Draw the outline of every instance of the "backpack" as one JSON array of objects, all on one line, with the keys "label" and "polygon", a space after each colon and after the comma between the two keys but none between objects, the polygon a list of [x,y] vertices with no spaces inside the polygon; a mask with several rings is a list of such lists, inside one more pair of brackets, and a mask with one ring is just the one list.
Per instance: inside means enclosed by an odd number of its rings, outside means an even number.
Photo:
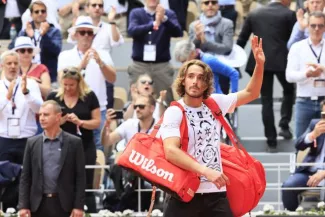
[{"label": "backpack", "polygon": [[[200,184],[199,178],[197,174],[177,167],[166,160],[164,154],[163,143],[161,139],[155,137],[163,120],[163,115],[153,131],[150,135],[139,133],[134,136],[129,142],[125,150],[119,159],[118,164],[133,171],[154,185],[169,193],[173,196],[185,202],[189,202],[194,196]],[[264,193],[266,185],[265,172],[261,163],[249,155],[243,146],[239,143],[237,138],[228,123],[225,119],[219,107],[212,97],[203,101],[210,110],[216,119],[222,124],[234,146],[230,146],[220,143],[223,171],[229,179],[230,184],[227,188],[227,197],[229,201],[232,212],[235,217],[244,215],[255,207]],[[183,117],[180,127],[181,137],[181,149],[187,154],[188,138],[187,120],[184,109],[178,102],[172,102],[171,105],[179,107],[182,111]]]}]

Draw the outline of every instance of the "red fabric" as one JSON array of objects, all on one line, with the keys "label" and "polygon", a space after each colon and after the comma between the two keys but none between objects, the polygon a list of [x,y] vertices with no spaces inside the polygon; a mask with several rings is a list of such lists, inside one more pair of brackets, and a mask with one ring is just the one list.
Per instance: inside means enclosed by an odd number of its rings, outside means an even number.
[{"label": "red fabric", "polygon": [[40,64],[36,66],[37,67],[32,70],[28,72],[27,76],[35,77],[36,78],[41,79],[42,74],[46,72],[49,72],[48,68],[44,65],[42,64]]},{"label": "red fabric", "polygon": [[233,146],[221,144],[221,152],[223,171],[225,175],[229,178],[230,184],[227,188],[227,195],[231,209],[235,217],[241,216],[254,209],[265,192],[266,184],[265,171],[261,163],[248,154],[244,147],[240,143],[230,126],[223,116],[219,107],[215,101],[211,97],[204,101],[204,102],[209,108],[216,119],[220,121],[226,131],[228,136],[232,142]]}]

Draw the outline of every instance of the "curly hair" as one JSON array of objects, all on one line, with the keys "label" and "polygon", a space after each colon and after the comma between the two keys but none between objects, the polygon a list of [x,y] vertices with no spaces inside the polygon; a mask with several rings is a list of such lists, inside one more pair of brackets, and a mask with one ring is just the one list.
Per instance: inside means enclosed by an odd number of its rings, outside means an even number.
[{"label": "curly hair", "polygon": [[193,60],[185,62],[179,70],[177,77],[174,83],[174,86],[178,95],[182,97],[185,95],[185,87],[183,84],[184,81],[189,67],[193,65],[195,65],[200,66],[203,70],[204,71],[203,80],[205,81],[206,89],[203,93],[203,99],[207,99],[211,94],[214,90],[214,78],[213,73],[211,69],[208,65],[203,62],[199,60]]}]

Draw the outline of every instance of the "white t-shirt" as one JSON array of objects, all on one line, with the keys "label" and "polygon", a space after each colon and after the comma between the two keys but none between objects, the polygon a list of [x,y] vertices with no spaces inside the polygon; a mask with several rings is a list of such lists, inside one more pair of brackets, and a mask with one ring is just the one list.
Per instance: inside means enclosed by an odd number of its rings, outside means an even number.
[{"label": "white t-shirt", "polygon": [[[186,106],[182,98],[178,102],[184,107],[187,118],[189,140],[188,147],[188,154],[195,158],[199,163],[208,167],[222,172],[220,148],[219,144],[220,140],[221,123],[214,118],[209,108],[202,103],[202,107],[194,108]],[[164,112],[164,119],[159,132],[163,140],[170,137],[180,137],[180,125],[183,117],[182,112],[177,106],[171,106]],[[223,115],[234,111],[237,100],[237,93],[227,95],[217,94],[211,94],[212,98],[216,101],[222,111]],[[206,177],[200,176],[201,183],[197,193],[206,193],[226,191],[226,186],[219,189],[212,183],[207,180]]]},{"label": "white t-shirt", "polygon": [[[137,132],[138,134],[139,120],[140,119],[132,118],[131,118],[122,123],[122,124],[115,129],[115,130],[120,136],[124,141],[124,147],[121,147],[121,145],[119,145],[119,150],[117,151],[123,151],[130,140]],[[160,120],[158,119],[154,119],[154,123],[148,132],[149,133],[151,133],[152,130],[154,125]]]},{"label": "white t-shirt", "polygon": [[[106,110],[107,100],[106,87],[105,78],[99,66],[93,58],[88,63],[87,68],[86,66],[84,77],[85,81],[89,86],[91,90],[95,93],[98,99],[100,106],[100,111]],[[67,67],[77,67],[80,65],[83,55],[78,51],[76,45],[73,49],[64,51],[60,53],[58,60],[58,71],[60,71]],[[98,50],[96,49],[102,61],[107,65],[113,66],[113,62],[108,52],[103,50]]]}]

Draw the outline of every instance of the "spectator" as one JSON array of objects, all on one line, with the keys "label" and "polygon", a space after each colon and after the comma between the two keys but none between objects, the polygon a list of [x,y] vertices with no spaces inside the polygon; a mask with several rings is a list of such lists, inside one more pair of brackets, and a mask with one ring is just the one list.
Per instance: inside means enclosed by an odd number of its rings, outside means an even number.
[{"label": "spectator", "polygon": [[[128,119],[112,132],[109,132],[111,122],[112,122],[115,117],[115,112],[112,108],[107,110],[105,126],[102,132],[102,144],[105,146],[111,146],[123,140],[124,139],[126,145],[134,135],[139,132],[144,133],[150,133],[153,129],[155,124],[159,119],[153,118],[153,114],[155,110],[156,102],[152,95],[148,95],[144,96],[140,95],[137,98],[133,106],[136,112],[137,118]],[[134,210],[137,209],[137,192],[132,192],[131,194],[127,194],[122,197],[119,194],[120,191],[119,186],[119,182],[115,181],[120,179],[116,175],[116,171],[121,170],[119,166],[113,165],[111,172],[111,178],[113,179],[116,190],[121,203],[119,206],[125,209],[130,209]],[[141,209],[143,210],[150,206],[150,198],[151,192],[142,192]],[[117,146],[116,148],[118,152],[115,158],[115,163],[120,155],[125,148],[125,146]],[[151,186],[148,182],[142,187],[151,188]],[[128,186],[125,183],[124,186]]]},{"label": "spectator", "polygon": [[176,1],[172,0],[160,0],[160,4],[165,8],[163,9],[169,9],[175,12],[176,15],[181,27],[183,31],[187,31],[186,21],[187,17],[187,12],[189,1],[190,0],[180,0]]},{"label": "spectator", "polygon": [[306,130],[310,121],[315,118],[320,118],[320,102],[325,99],[325,81],[324,83],[325,76],[323,72],[325,71],[324,63],[325,65],[324,42],[323,35],[325,31],[325,15],[321,12],[314,12],[310,14],[308,21],[308,30],[310,34],[308,38],[294,44],[290,50],[288,57],[288,63],[286,71],[286,78],[289,82],[297,84],[296,99],[295,125],[296,129],[296,138],[300,137]]},{"label": "spectator", "polygon": [[233,29],[235,32],[236,27],[236,23],[238,15],[238,13],[235,8],[236,2],[235,0],[220,0],[218,1],[219,9],[220,11],[222,16],[226,18],[231,20],[233,23]]},{"label": "spectator", "polygon": [[131,84],[134,84],[140,74],[146,73],[150,75],[154,82],[155,95],[159,95],[161,90],[167,90],[167,102],[171,102],[173,98],[171,87],[173,79],[174,71],[172,67],[169,63],[170,57],[170,52],[169,50],[171,37],[182,37],[182,31],[174,12],[170,10],[166,10],[159,4],[159,0],[145,0],[146,4],[145,8],[137,8],[133,10],[130,15],[128,33],[133,39],[133,46],[132,55],[133,63],[128,68],[128,72]]},{"label": "spectator", "polygon": [[61,109],[59,105],[54,101],[47,101],[42,106],[40,110],[40,118],[44,133],[28,139],[25,152],[23,168],[20,182],[19,195],[19,217],[42,217],[46,216],[51,217],[83,217],[83,212],[85,196],[85,174],[84,170],[85,166],[82,144],[80,139],[60,129]]},{"label": "spectator", "polygon": [[[296,169],[295,173],[288,178],[283,184],[282,187],[286,188],[297,187],[303,188],[304,187],[317,187],[322,180],[325,179],[325,171],[323,166],[324,160],[324,153],[325,145],[324,147],[325,137],[325,119],[312,119],[309,124],[308,128],[304,134],[300,135],[296,141],[296,147],[297,151],[303,151],[310,148],[306,156],[303,160],[303,163],[315,163],[315,166],[300,166]],[[295,211],[299,204],[298,199],[299,194],[305,190],[282,190],[282,199],[284,208],[291,211]],[[322,101],[320,107],[321,111],[325,112],[325,101]]]},{"label": "spectator", "polygon": [[[41,0],[33,1],[29,7],[33,21],[26,24],[26,29],[21,30],[17,36],[27,36],[31,38],[36,47],[37,47],[41,50],[40,54],[34,57],[33,62],[37,63],[41,63],[45,65],[49,70],[52,83],[57,80],[57,68],[58,56],[61,50],[62,40],[60,30],[56,28],[51,24],[46,21],[47,13],[47,8],[45,4]],[[15,41],[14,40],[10,43],[9,47],[11,50],[14,46]]]},{"label": "spectator", "polygon": [[107,99],[106,85],[105,80],[111,83],[114,83],[116,79],[116,70],[112,67],[113,63],[108,52],[102,50],[90,48],[94,38],[98,30],[98,27],[94,26],[90,17],[80,16],[76,21],[76,25],[69,30],[74,36],[77,43],[73,49],[64,51],[60,54],[58,64],[58,71],[62,71],[64,68],[71,67],[78,67],[84,77],[85,81],[90,88],[96,95],[99,102],[101,114],[101,126],[95,130],[94,135],[95,143],[97,148],[103,150],[102,146],[100,143],[100,132],[104,123],[106,111]]},{"label": "spectator", "polygon": [[[281,118],[279,123],[280,129],[279,135],[284,137],[286,139],[292,139],[292,134],[289,128],[289,122],[291,121],[293,102],[294,104],[294,85],[287,82],[285,78],[285,71],[287,60],[288,51],[286,47],[287,42],[289,39],[294,23],[296,22],[295,13],[288,8],[291,2],[290,0],[273,1],[267,5],[257,9],[251,12],[246,19],[243,27],[237,41],[238,45],[244,48],[251,34],[257,35],[263,38],[263,47],[267,61],[266,62],[264,72],[264,78],[261,91],[262,109],[262,116],[264,127],[264,131],[269,149],[272,152],[276,150],[277,142],[277,133],[274,122],[273,99],[273,84],[274,76],[276,76],[280,83],[283,89],[283,98],[281,108]],[[255,61],[251,51],[246,68],[246,70],[251,76],[254,69]]]},{"label": "spectator", "polygon": [[[151,77],[147,74],[143,74],[138,77],[136,83],[131,85],[131,97],[132,101],[128,103],[125,107],[124,120],[126,120],[130,118],[136,118],[136,111],[134,107],[135,102],[139,96],[146,96],[150,95],[152,96],[154,95],[154,91],[153,86],[154,82]],[[155,108],[153,115],[153,116],[157,121],[161,117],[166,109],[167,105],[168,106],[165,100],[166,96],[166,91],[162,90],[160,93],[159,97],[156,101]]]},{"label": "spectator", "polygon": [[[190,24],[189,33],[190,38],[195,44],[196,48],[200,48],[204,52],[214,54],[226,55],[230,53],[232,49],[233,45],[233,38],[234,34],[233,27],[231,20],[222,17],[217,0],[201,0],[201,8],[202,12],[198,20]],[[219,79],[219,83],[221,87],[222,92],[226,94],[229,92],[229,79],[225,76],[220,75]]]},{"label": "spectator", "polygon": [[19,55],[14,51],[5,51],[1,56],[2,71],[4,75],[4,79],[0,80],[0,108],[1,112],[0,121],[0,161],[8,161],[19,164],[22,164],[23,160],[23,155],[25,148],[27,138],[34,136],[37,130],[35,115],[38,111],[43,101],[41,95],[38,85],[35,80],[27,78],[27,75],[19,76]]},{"label": "spectator", "polygon": [[18,33],[20,31],[22,27],[22,23],[20,18],[21,16],[28,7],[31,1],[32,0],[3,0],[1,1],[0,2],[0,39],[10,39],[10,29],[13,25]]},{"label": "spectator", "polygon": [[238,71],[231,67],[226,65],[218,60],[219,59],[209,54],[205,54],[198,49],[198,50],[195,49],[195,45],[187,40],[183,40],[176,43],[174,51],[175,57],[176,60],[183,63],[194,59],[198,59],[209,65],[212,70],[213,74],[214,74],[215,88],[216,93],[223,93],[221,89],[218,80],[219,82],[219,76],[222,75],[228,77],[231,81],[231,92],[233,93],[238,91],[238,85],[239,75]]},{"label": "spectator", "polygon": [[59,0],[58,3],[57,8],[59,20],[59,24],[61,29],[62,38],[64,38],[64,39],[68,37],[68,33],[67,31],[72,25],[73,19],[73,15],[72,11],[73,5],[75,1],[73,0]]},{"label": "spectator", "polygon": [[293,44],[304,39],[308,38],[309,34],[308,28],[308,18],[309,14],[314,12],[317,11],[322,11],[324,10],[325,2],[324,0],[306,0],[307,5],[308,9],[307,8],[306,13],[303,9],[299,9],[296,13],[297,22],[295,24],[292,30],[292,32],[289,40],[287,44],[287,48],[290,49]]},{"label": "spectator", "polygon": [[20,69],[19,74],[22,75],[27,75],[27,77],[33,79],[38,83],[41,93],[43,99],[47,97],[48,94],[51,90],[51,81],[48,69],[45,65],[41,64],[32,63],[33,56],[39,52],[39,49],[35,47],[30,38],[25,36],[21,36],[16,39],[15,43],[15,47],[12,49],[15,51],[19,54],[20,65]]},{"label": "spectator", "polygon": [[[65,131],[81,138],[82,140],[85,159],[85,165],[96,165],[96,148],[93,136],[93,130],[98,128],[100,125],[100,112],[98,100],[93,91],[91,91],[80,73],[78,68],[73,67],[71,68],[64,68],[60,86],[57,92],[51,92],[46,100],[54,100],[61,106],[62,110],[61,128]],[[90,213],[96,213],[96,207],[95,198],[92,192],[86,192],[86,204]],[[92,189],[93,185],[94,171],[93,169],[86,169],[86,189]]]}]

